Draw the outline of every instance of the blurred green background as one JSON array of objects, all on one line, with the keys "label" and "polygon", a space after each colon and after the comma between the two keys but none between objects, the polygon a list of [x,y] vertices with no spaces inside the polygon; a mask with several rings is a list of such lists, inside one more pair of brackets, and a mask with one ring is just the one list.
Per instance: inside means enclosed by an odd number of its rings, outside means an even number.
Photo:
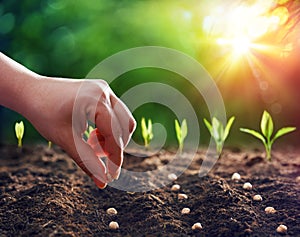
[{"label": "blurred green background", "polygon": [[[273,116],[277,127],[285,125],[300,126],[299,92],[299,56],[300,42],[295,35],[299,35],[299,1],[274,1],[273,8],[284,5],[289,11],[289,20],[269,36],[259,38],[265,43],[271,43],[277,47],[282,47],[282,53],[288,45],[293,45],[283,57],[259,52],[253,52],[258,66],[253,69],[246,58],[241,58],[231,68],[225,65],[230,53],[229,47],[215,44],[215,36],[208,33],[204,26],[205,19],[211,10],[225,4],[221,1],[191,1],[169,0],[158,1],[152,0],[98,0],[80,1],[46,0],[42,1],[34,0],[5,0],[0,2],[0,47],[2,52],[37,73],[49,76],[72,78],[84,78],[92,68],[107,57],[120,51],[134,47],[151,45],[169,47],[183,52],[198,60],[212,76],[219,88],[224,100],[228,116],[237,116],[228,144],[237,145],[255,143],[255,139],[238,131],[239,126],[257,128],[263,111],[266,108]],[[192,103],[198,116],[201,133],[201,144],[207,144],[209,135],[202,121],[203,117],[209,117],[205,102],[197,93],[196,89],[177,74],[158,69],[142,69],[129,72],[121,76],[127,83],[115,83],[111,85],[116,94],[120,96],[131,86],[144,82],[153,81],[166,83],[181,90]],[[168,131],[168,139],[166,145],[176,145],[174,126],[175,115],[163,106],[155,104],[147,104],[132,112],[139,123],[142,115],[164,125]],[[14,123],[23,118],[14,112],[0,107],[1,128],[1,143],[16,143],[14,132]],[[26,131],[24,143],[46,142],[32,127],[29,123],[25,120]],[[298,145],[299,130],[281,141]],[[141,143],[140,127],[138,127],[133,139]],[[222,13],[218,19],[222,21]]]}]

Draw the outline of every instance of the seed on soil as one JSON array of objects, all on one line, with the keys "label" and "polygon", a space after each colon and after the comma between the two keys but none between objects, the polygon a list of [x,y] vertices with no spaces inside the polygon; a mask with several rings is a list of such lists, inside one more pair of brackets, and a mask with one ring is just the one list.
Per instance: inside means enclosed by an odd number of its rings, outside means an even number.
[{"label": "seed on soil", "polygon": [[108,208],[106,211],[107,214],[112,215],[116,215],[117,214],[117,210],[114,208]]},{"label": "seed on soil", "polygon": [[234,173],[231,178],[233,180],[240,180],[241,178],[240,174],[238,173]]},{"label": "seed on soil", "polygon": [[179,191],[180,189],[180,185],[176,184],[175,184],[171,187],[171,191]]},{"label": "seed on soil", "polygon": [[172,173],[168,175],[168,179],[172,181],[178,180],[176,179],[178,178],[176,174]]},{"label": "seed on soil", "polygon": [[252,190],[252,184],[250,182],[246,182],[245,184],[244,182],[243,189],[248,190]]},{"label": "seed on soil", "polygon": [[278,233],[286,233],[287,231],[287,226],[281,224],[281,225],[278,226],[276,230]]},{"label": "seed on soil", "polygon": [[262,196],[260,195],[255,195],[254,197],[253,195],[253,200],[256,201],[262,201]]},{"label": "seed on soil", "polygon": [[183,208],[181,212],[181,214],[189,214],[190,212],[190,208]]},{"label": "seed on soil", "polygon": [[192,227],[192,230],[202,230],[203,228],[201,224],[202,223],[197,222],[199,223],[195,223]]},{"label": "seed on soil", "polygon": [[266,207],[265,210],[266,214],[272,214],[276,213],[276,212],[275,208],[271,207]]},{"label": "seed on soil", "polygon": [[187,199],[189,197],[185,194],[182,193],[178,194],[178,199],[183,200],[183,199]]},{"label": "seed on soil", "polygon": [[112,220],[109,224],[109,228],[113,230],[115,230],[119,228],[119,224],[117,222],[113,221]]},{"label": "seed on soil", "polygon": [[300,184],[300,176],[297,176],[296,178],[296,182],[299,182]]}]

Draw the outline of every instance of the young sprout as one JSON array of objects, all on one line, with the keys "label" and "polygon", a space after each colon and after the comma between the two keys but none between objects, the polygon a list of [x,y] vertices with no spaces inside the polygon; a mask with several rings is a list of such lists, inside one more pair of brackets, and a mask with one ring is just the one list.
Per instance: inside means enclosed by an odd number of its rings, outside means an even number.
[{"label": "young sprout", "polygon": [[15,133],[18,140],[18,147],[22,147],[22,140],[24,133],[24,125],[23,121],[19,122],[20,123],[16,122],[15,125]]},{"label": "young sprout", "polygon": [[88,126],[88,128],[84,133],[84,134],[87,140],[89,138],[90,134],[94,129],[92,126]]},{"label": "young sprout", "polygon": [[175,127],[176,135],[179,146],[180,153],[182,152],[183,148],[184,141],[187,135],[188,131],[186,119],[183,120],[181,126],[180,125],[177,119],[175,121]]},{"label": "young sprout", "polygon": [[151,119],[148,119],[148,125],[147,127],[146,123],[144,116],[141,121],[142,136],[144,140],[145,149],[146,148],[150,147],[149,146],[150,141],[153,139],[152,124],[152,123]]},{"label": "young sprout", "polygon": [[225,127],[225,130],[223,125],[217,118],[213,117],[212,119],[212,123],[210,123],[205,119],[204,118],[204,122],[214,140],[216,144],[216,148],[218,156],[220,156],[221,155],[224,143],[229,134],[231,127],[236,117],[232,116]]},{"label": "young sprout", "polygon": [[48,149],[51,149],[52,145],[52,142],[50,141],[48,141]]},{"label": "young sprout", "polygon": [[262,117],[260,126],[261,128],[261,133],[257,132],[257,131],[245,128],[240,128],[240,131],[250,134],[259,139],[263,142],[266,152],[266,156],[267,160],[271,161],[271,152],[272,146],[275,140],[280,137],[297,129],[294,127],[285,127],[278,130],[276,134],[272,137],[274,127],[272,118],[270,114],[266,111],[264,111]]}]

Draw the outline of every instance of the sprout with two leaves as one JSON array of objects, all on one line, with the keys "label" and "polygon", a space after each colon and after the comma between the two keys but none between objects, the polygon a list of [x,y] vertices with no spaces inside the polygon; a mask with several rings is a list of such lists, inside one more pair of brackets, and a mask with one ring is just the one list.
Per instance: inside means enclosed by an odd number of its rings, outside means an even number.
[{"label": "sprout with two leaves", "polygon": [[146,125],[146,121],[144,117],[143,117],[141,121],[141,125],[142,135],[144,141],[144,145],[147,150],[148,148],[150,143],[153,138],[152,123],[151,119],[148,119],[148,125]]},{"label": "sprout with two leaves", "polygon": [[235,119],[235,117],[231,117],[228,122],[224,130],[224,126],[217,118],[213,117],[212,119],[212,123],[210,123],[205,119],[204,118],[204,122],[214,140],[216,145],[216,150],[219,157],[221,155],[224,143],[229,134],[231,127]]},{"label": "sprout with two leaves", "polygon": [[272,146],[275,140],[280,137],[286,134],[296,130],[296,128],[294,127],[286,127],[279,129],[273,137],[272,136],[274,128],[274,126],[272,118],[270,114],[266,111],[264,111],[262,117],[260,126],[261,128],[261,133],[257,132],[257,131],[245,128],[240,128],[240,131],[250,134],[259,139],[263,142],[266,152],[266,156],[267,160],[271,161],[271,152]]},{"label": "sprout with two leaves", "polygon": [[175,129],[177,140],[179,145],[179,149],[180,153],[182,153],[184,142],[185,139],[187,135],[188,131],[186,119],[183,120],[181,126],[179,123],[177,119],[175,121]]}]

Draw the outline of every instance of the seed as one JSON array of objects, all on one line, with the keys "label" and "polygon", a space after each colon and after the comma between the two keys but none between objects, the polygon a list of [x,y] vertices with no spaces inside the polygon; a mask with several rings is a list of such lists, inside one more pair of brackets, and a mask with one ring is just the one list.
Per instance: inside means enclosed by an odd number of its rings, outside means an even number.
[{"label": "seed", "polygon": [[287,231],[287,226],[281,224],[281,225],[278,226],[276,230],[278,233],[286,233]]},{"label": "seed", "polygon": [[238,173],[234,173],[231,178],[233,180],[240,180],[241,178],[240,174]]},{"label": "seed", "polygon": [[189,214],[190,212],[190,208],[183,208],[181,212],[181,214]]},{"label": "seed", "polygon": [[260,195],[255,195],[254,197],[253,195],[253,200],[256,201],[262,201],[262,196]]},{"label": "seed", "polygon": [[252,190],[252,184],[250,182],[246,182],[245,184],[244,182],[243,189],[248,190]]},{"label": "seed", "polygon": [[179,191],[180,189],[180,185],[176,184],[175,184],[171,187],[171,191]]},{"label": "seed", "polygon": [[177,179],[177,175],[173,173],[172,173],[168,175],[168,179],[172,181],[178,180]]},{"label": "seed", "polygon": [[276,213],[276,210],[272,207],[266,207],[265,210],[266,214],[272,214]]},{"label": "seed", "polygon": [[300,176],[297,176],[296,178],[296,182],[299,182],[300,184]]},{"label": "seed", "polygon": [[189,197],[185,194],[182,193],[178,194],[178,199],[183,200],[181,199],[186,199]]},{"label": "seed", "polygon": [[109,224],[109,228],[113,230],[115,230],[119,228],[119,224],[117,222],[113,221],[112,220]]},{"label": "seed", "polygon": [[108,208],[106,211],[107,214],[112,215],[116,215],[117,214],[117,210],[114,208]]},{"label": "seed", "polygon": [[202,223],[196,223],[192,226],[192,230],[202,230],[203,228],[201,224]]}]

